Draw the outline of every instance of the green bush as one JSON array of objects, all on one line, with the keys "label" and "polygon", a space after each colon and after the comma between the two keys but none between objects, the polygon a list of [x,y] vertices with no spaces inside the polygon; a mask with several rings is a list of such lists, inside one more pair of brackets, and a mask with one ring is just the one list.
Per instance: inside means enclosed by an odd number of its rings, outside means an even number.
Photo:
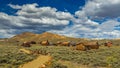
[{"label": "green bush", "polygon": [[[35,53],[39,52],[41,54],[45,55],[49,53],[50,53],[50,54],[53,58],[56,61],[60,60],[69,61],[75,63],[86,65],[87,65],[95,67],[99,66],[102,67],[108,67],[110,64],[110,67],[115,68],[120,68],[120,62],[119,64],[120,58],[119,59],[120,53],[120,46],[114,46],[110,48],[106,47],[102,47],[101,45],[100,49],[95,50],[83,51],[73,50],[73,48],[61,46],[40,46],[36,45],[29,48],[25,48],[31,50],[33,52],[37,52]],[[36,58],[36,55],[30,55],[20,52],[19,49],[23,48],[19,46],[7,45],[5,46],[0,46],[0,68],[8,68],[13,67],[11,68],[16,68],[20,65],[26,63],[24,62],[28,62]],[[62,64],[55,62],[54,64],[54,61],[52,66],[55,68],[56,67],[67,67]]]},{"label": "green bush", "polygon": [[117,61],[111,60],[110,61],[112,65],[113,68],[115,67],[119,67],[120,66],[119,62],[120,60],[119,55],[120,57],[120,48],[119,46],[115,47],[117,46],[110,47],[112,48],[104,47],[100,47],[100,49],[95,50],[83,51],[73,50],[73,49],[69,47],[55,46],[35,46],[27,49],[33,50],[33,51],[37,49],[41,51],[42,50],[46,52],[51,54],[51,55],[56,61],[61,60],[69,61],[75,63],[86,65],[89,65],[95,67],[99,66],[102,67],[107,67],[109,63],[109,61],[106,61],[106,57],[107,58],[110,56],[114,55],[114,58],[117,58]]},{"label": "green bush", "polygon": [[68,68],[68,67],[62,64],[57,62],[58,61],[53,60],[51,66],[48,68]]},{"label": "green bush", "polygon": [[18,68],[18,66],[25,63],[26,62],[28,62],[32,60],[37,56],[33,55],[29,55],[21,52],[18,50],[22,47],[16,46],[11,45],[9,46],[10,45],[6,45],[4,46],[0,46],[0,54],[1,52],[0,57],[0,68]]}]

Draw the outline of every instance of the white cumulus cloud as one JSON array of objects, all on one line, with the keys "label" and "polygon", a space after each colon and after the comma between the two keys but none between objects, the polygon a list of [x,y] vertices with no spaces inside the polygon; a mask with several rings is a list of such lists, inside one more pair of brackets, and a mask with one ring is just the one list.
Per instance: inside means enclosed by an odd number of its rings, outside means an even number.
[{"label": "white cumulus cloud", "polygon": [[120,15],[119,11],[120,13],[120,0],[91,0],[93,1],[88,1],[83,9],[84,12],[88,15],[94,17],[111,17],[109,18],[119,17]]},{"label": "white cumulus cloud", "polygon": [[[75,37],[80,38],[78,37],[87,38],[116,38],[120,37],[120,30],[116,30],[115,27],[120,25],[120,22],[119,22],[115,19],[119,18],[120,14],[120,0],[112,0],[114,1],[108,0],[88,0],[85,5],[86,6],[82,7],[82,10],[79,10],[74,13],[76,14],[71,14],[70,12],[66,11],[67,12],[62,11],[58,11],[56,8],[50,7],[38,7],[40,6],[36,3],[30,4],[18,5],[8,4],[10,7],[17,10],[16,15],[17,16],[11,15],[5,14],[7,13],[0,12],[0,35],[2,35],[4,37],[10,37],[16,34],[18,34],[22,32],[28,31],[37,33],[41,33],[47,31],[63,35],[73,37]],[[111,19],[109,19],[106,21],[100,23],[93,20],[95,18],[99,18],[103,19],[107,17],[111,17]]]},{"label": "white cumulus cloud", "polygon": [[[40,6],[36,3],[32,3],[34,4],[17,5],[9,4],[10,7],[17,10],[16,14],[18,15],[15,16],[13,15],[9,15],[5,13],[1,12],[0,13],[0,29],[5,31],[6,32],[1,31],[0,35],[4,34],[3,33],[7,34],[4,36],[8,37],[8,36],[10,37],[16,34],[26,31],[34,32],[39,33],[51,30],[60,30],[64,29],[68,24],[69,26],[69,22],[73,19],[73,15],[68,12],[65,12],[59,11],[55,8],[49,7],[38,7]],[[12,31],[10,32],[6,31],[8,30]]]}]

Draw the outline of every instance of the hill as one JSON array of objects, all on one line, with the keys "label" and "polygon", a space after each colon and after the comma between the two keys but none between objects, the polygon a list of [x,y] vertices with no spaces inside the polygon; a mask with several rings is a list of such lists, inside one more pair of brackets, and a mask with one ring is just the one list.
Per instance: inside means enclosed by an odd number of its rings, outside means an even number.
[{"label": "hill", "polygon": [[73,41],[77,42],[87,40],[83,38],[76,38],[68,37],[56,34],[51,33],[49,32],[45,32],[41,34],[37,34],[30,32],[25,32],[20,34],[19,34],[9,39],[11,41],[22,41],[20,42],[29,41],[34,41],[39,42],[40,41],[49,40],[51,42],[64,41]]},{"label": "hill", "polygon": [[45,32],[41,34],[37,34],[30,32],[26,32],[19,34],[13,37],[8,39],[9,42],[14,42],[18,41],[22,42],[29,41],[34,41],[38,42],[47,40],[53,43],[57,42],[58,41],[69,41],[80,42],[93,41],[99,41],[99,44],[102,44],[106,42],[107,41],[112,41],[113,43],[113,45],[120,45],[119,40],[120,42],[120,39],[93,39],[79,38],[68,37],[56,34],[51,33],[49,32]]}]

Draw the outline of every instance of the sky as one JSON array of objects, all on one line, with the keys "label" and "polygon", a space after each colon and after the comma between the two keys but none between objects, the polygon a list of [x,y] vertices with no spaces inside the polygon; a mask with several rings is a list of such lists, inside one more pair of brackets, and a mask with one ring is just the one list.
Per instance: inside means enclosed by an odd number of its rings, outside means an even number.
[{"label": "sky", "polygon": [[98,38],[107,39],[120,38],[120,0],[0,0],[0,38],[9,38],[14,36],[23,32],[31,32],[38,33],[49,32],[67,36],[69,37],[84,38]]}]

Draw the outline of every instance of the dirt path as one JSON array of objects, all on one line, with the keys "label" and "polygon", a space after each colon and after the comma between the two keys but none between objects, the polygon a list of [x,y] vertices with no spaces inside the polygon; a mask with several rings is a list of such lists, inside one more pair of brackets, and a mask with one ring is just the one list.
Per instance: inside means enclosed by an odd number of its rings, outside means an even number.
[{"label": "dirt path", "polygon": [[26,53],[27,54],[31,54],[31,51],[24,49],[20,49],[20,51]]},{"label": "dirt path", "polygon": [[44,63],[49,62],[51,59],[52,58],[48,55],[39,55],[36,59],[32,61],[27,63],[20,66],[19,68],[41,68],[45,66]]}]

